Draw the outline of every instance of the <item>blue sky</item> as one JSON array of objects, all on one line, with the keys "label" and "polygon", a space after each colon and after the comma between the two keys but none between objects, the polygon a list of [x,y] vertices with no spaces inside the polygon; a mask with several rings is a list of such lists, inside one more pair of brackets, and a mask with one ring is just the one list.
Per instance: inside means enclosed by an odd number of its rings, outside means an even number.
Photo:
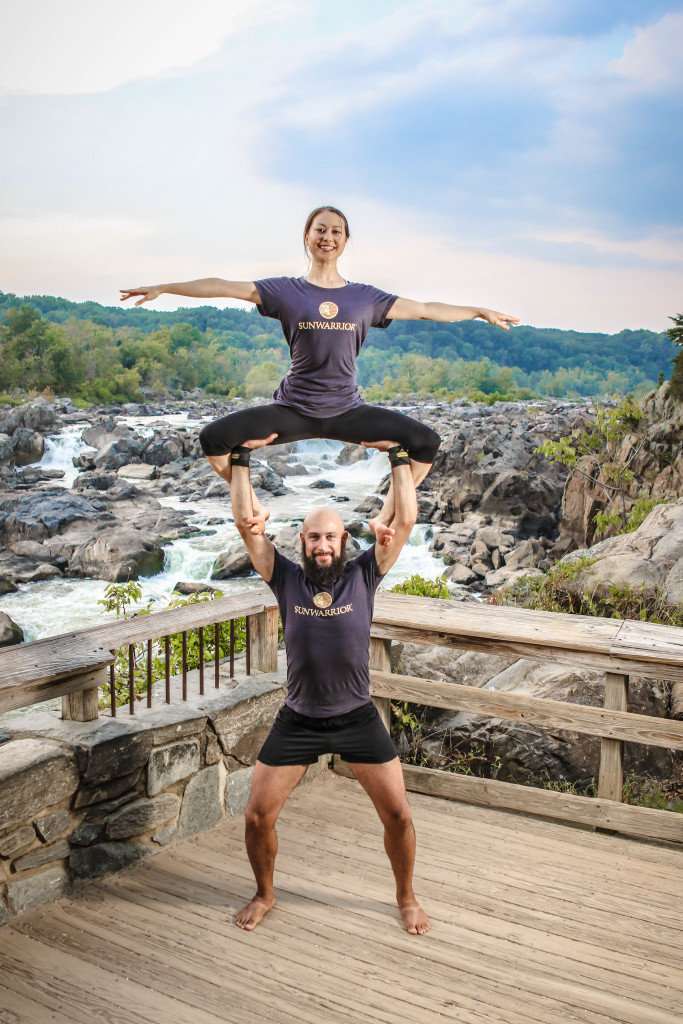
[{"label": "blue sky", "polygon": [[[348,278],[370,282],[408,297],[494,306],[537,326],[609,331],[642,327],[664,330],[670,315],[683,311],[683,204],[681,194],[683,111],[683,2],[641,0],[456,0],[407,3],[349,0],[342,5],[300,0],[121,0],[115,5],[81,0],[24,0],[23,5],[3,3],[4,50],[0,82],[0,243],[0,289],[114,303],[122,286],[215,275],[240,279],[304,272],[300,227],[310,207],[329,201],[347,212],[353,237],[342,268]],[[158,307],[175,309],[178,300],[167,298]]]}]

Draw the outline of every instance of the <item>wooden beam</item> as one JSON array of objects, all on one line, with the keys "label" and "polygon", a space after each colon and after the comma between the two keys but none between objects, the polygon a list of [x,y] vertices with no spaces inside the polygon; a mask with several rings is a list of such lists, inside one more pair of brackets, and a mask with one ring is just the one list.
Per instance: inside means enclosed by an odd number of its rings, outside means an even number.
[{"label": "wooden beam", "polygon": [[31,682],[0,694],[0,713],[30,706],[64,695],[106,684],[102,682],[106,675],[106,668],[100,667],[83,672],[76,673],[54,681],[42,682],[33,686]]},{"label": "wooden beam", "polygon": [[[683,843],[683,814],[632,806],[603,799],[583,797],[492,780],[488,780],[405,764],[402,766],[406,788],[410,791],[511,811],[515,811],[644,837]],[[334,771],[347,777],[353,777],[348,765],[335,756]]]},{"label": "wooden beam", "polygon": [[[383,639],[371,638],[370,643],[369,664],[372,676],[372,670],[378,670],[382,675],[390,674],[391,666],[390,650],[391,642]],[[373,696],[373,701],[385,726],[390,733],[391,730],[391,700],[381,695]]]},{"label": "wooden beam", "polygon": [[251,658],[250,665],[251,669],[264,672],[277,671],[278,649],[278,607],[273,607],[249,616],[250,630]]},{"label": "wooden beam", "polygon": [[549,729],[563,728],[575,732],[602,737],[612,742],[623,741],[646,744],[671,749],[683,750],[683,722],[600,708],[477,688],[451,683],[375,671],[371,671],[371,694],[430,706],[499,718],[523,721]]},{"label": "wooden beam", "polygon": [[[623,743],[621,739],[602,738],[598,791],[598,797],[615,801],[621,801],[623,786]],[[627,712],[629,676],[613,673],[606,673],[604,705],[605,709],[613,710],[621,713]]]}]

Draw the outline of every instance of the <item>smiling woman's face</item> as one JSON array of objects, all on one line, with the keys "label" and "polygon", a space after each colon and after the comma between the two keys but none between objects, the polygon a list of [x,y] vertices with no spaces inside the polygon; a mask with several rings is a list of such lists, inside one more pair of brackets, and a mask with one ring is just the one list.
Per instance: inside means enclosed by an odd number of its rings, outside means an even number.
[{"label": "smiling woman's face", "polygon": [[331,262],[339,258],[346,246],[347,238],[345,226],[339,215],[327,210],[322,210],[313,220],[308,232],[305,237],[305,243],[312,256],[325,262]]}]

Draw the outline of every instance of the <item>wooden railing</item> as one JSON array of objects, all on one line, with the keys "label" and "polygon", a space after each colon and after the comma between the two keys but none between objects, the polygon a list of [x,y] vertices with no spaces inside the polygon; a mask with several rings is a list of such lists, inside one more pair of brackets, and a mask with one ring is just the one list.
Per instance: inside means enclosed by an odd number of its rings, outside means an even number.
[{"label": "wooden railing", "polygon": [[[683,722],[634,714],[627,711],[629,674],[682,683],[683,679],[683,629],[640,622],[578,616],[377,593],[371,643],[371,692],[388,726],[391,699],[498,718],[519,720],[548,729],[565,729],[601,737],[598,797],[594,799],[404,764],[404,774],[408,789],[485,805],[536,814],[619,832],[683,842],[683,814],[622,804],[624,742],[647,744],[673,750],[683,750]],[[600,670],[605,673],[604,709],[393,674],[390,670],[389,649],[392,640],[478,651]]]},{"label": "wooden railing", "polygon": [[[130,713],[135,713],[135,693],[136,647],[146,645],[146,704],[152,706],[154,650],[161,651],[165,680],[165,701],[170,702],[170,669],[169,638],[178,633],[182,638],[182,697],[187,700],[187,637],[190,632],[197,630],[199,646],[199,689],[204,693],[204,659],[205,631],[213,627],[215,648],[220,624],[230,623],[229,674],[234,675],[234,623],[236,619],[246,618],[246,671],[274,671],[277,667],[278,614],[271,590],[263,587],[239,595],[188,605],[162,612],[106,623],[98,627],[53,637],[0,651],[0,713],[62,696],[62,717],[82,721],[97,718],[100,690],[109,690],[111,713],[116,714],[114,667],[117,651],[127,650]],[[220,659],[213,658],[214,686],[219,686]]]},{"label": "wooden railing", "polygon": [[[643,623],[429,599],[378,592],[371,632],[371,692],[389,726],[391,699],[494,717],[520,720],[549,729],[565,729],[601,737],[598,797],[593,799],[404,764],[408,789],[644,836],[683,842],[683,815],[623,804],[623,743],[629,741],[683,751],[683,722],[634,714],[627,711],[629,674],[683,683],[683,629]],[[62,696],[64,717],[83,721],[97,717],[99,690],[110,687],[115,715],[111,672],[117,650],[128,649],[130,679],[135,672],[135,645],[146,644],[147,704],[152,703],[152,645],[165,649],[165,699],[170,701],[168,637],[179,633],[183,638],[182,695],[187,698],[187,635],[197,629],[202,653],[205,630],[218,625],[245,617],[247,630],[246,671],[273,671],[277,668],[278,614],[270,589],[263,587],[238,595],[120,621],[0,651],[0,713]],[[392,674],[389,651],[392,640],[478,651],[587,668],[605,672],[604,709]],[[204,658],[199,656],[199,686],[204,689]],[[214,659],[214,685],[218,685],[220,666]],[[228,658],[234,671],[234,642]],[[133,695],[129,711],[136,711]],[[337,770],[347,770],[335,760]]]}]

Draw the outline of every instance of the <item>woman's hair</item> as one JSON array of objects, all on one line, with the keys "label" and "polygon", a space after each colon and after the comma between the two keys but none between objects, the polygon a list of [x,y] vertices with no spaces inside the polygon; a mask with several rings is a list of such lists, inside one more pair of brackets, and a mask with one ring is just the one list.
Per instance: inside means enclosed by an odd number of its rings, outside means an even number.
[{"label": "woman's hair", "polygon": [[307,257],[309,255],[306,244],[306,238],[310,230],[312,224],[316,217],[322,213],[328,211],[339,216],[344,226],[347,240],[351,237],[348,222],[346,216],[338,209],[332,206],[326,205],[314,209],[309,215],[306,221],[303,234],[304,249]]}]

